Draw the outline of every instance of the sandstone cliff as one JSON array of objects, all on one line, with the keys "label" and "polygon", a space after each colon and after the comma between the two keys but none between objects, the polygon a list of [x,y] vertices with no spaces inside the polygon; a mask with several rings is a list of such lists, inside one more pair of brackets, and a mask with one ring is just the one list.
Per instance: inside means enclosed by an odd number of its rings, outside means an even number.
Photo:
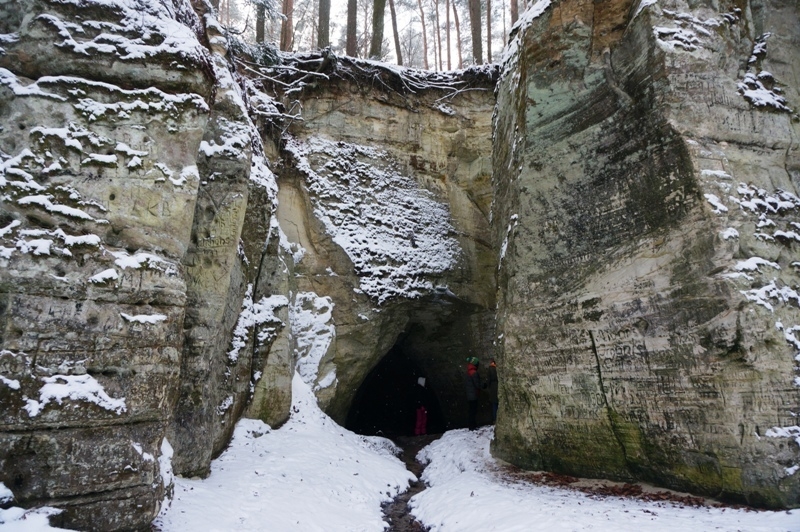
[{"label": "sandstone cliff", "polygon": [[146,529],[169,495],[172,473],[204,476],[243,414],[277,426],[289,416],[292,374],[298,371],[333,418],[346,424],[366,377],[389,351],[400,350],[430,379],[448,428],[465,425],[461,373],[465,354],[499,357],[502,404],[494,453],[521,466],[655,483],[763,506],[797,506],[800,474],[798,359],[798,232],[798,9],[787,2],[582,1],[538,2],[523,18],[508,48],[498,88],[495,66],[447,74],[413,72],[321,54],[283,58],[292,68],[259,64],[232,47],[204,1],[0,0],[0,480],[23,506],[48,504],[64,509],[57,522],[82,529]]},{"label": "sandstone cliff", "polygon": [[498,93],[494,151],[494,241],[500,251],[498,330],[502,362],[503,398],[494,453],[522,466],[621,479],[643,479],[667,486],[764,506],[797,505],[800,497],[798,430],[795,417],[800,408],[797,368],[798,280],[797,276],[800,166],[798,107],[798,10],[789,2],[684,2],[680,0],[602,2],[542,1],[529,10],[510,44]]},{"label": "sandstone cliff", "polygon": [[[0,262],[2,353],[0,479],[23,505],[50,504],[66,510],[56,519],[74,528],[111,530],[147,527],[170,488],[171,460],[179,473],[204,473],[213,454],[224,447],[249,395],[250,378],[265,362],[243,334],[240,357],[232,351],[232,338],[245,295],[262,296],[265,290],[256,284],[278,190],[261,154],[250,150],[262,146],[225,58],[225,40],[212,19],[185,2],[30,1],[0,3],[0,132],[2,207]],[[268,315],[257,324],[274,329],[279,321],[270,311],[287,304],[275,299]],[[241,231],[249,208],[251,224]]]}]

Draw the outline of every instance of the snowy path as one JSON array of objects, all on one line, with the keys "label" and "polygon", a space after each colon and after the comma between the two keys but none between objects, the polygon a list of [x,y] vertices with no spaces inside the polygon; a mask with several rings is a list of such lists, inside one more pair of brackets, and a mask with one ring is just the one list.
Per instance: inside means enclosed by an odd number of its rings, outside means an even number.
[{"label": "snowy path", "polygon": [[[275,430],[256,420],[240,420],[229,448],[212,465],[211,475],[205,480],[176,478],[173,504],[153,525],[163,532],[205,531],[334,532],[382,531],[387,527],[381,507],[406,490],[415,477],[395,455],[401,450],[386,438],[358,436],[336,424],[318,408],[312,392],[298,377],[293,382],[293,416],[282,428]],[[421,477],[428,487],[412,497],[409,503],[413,516],[434,532],[595,531],[621,532],[734,531],[762,532],[800,531],[800,511],[760,512],[728,508],[684,507],[668,502],[645,502],[637,499],[593,496],[578,491],[536,485],[503,475],[488,450],[494,428],[488,426],[473,432],[462,430],[449,431],[421,451],[417,457],[427,465]],[[0,511],[0,530],[53,530],[45,525],[47,511],[13,509]]]},{"label": "snowy path", "polygon": [[[384,519],[389,525],[387,531],[391,532],[424,531],[425,527],[414,518],[409,505],[410,499],[428,487],[423,481],[418,480],[411,483],[409,489],[399,495],[392,501],[383,505]],[[419,479],[424,471],[424,465],[417,460],[417,455],[422,448],[439,438],[441,434],[399,438],[395,441],[402,449],[401,458],[410,472]]]},{"label": "snowy path", "polygon": [[[380,531],[386,527],[380,507],[406,490],[413,477],[391,450],[400,451],[386,439],[356,435],[339,426],[319,410],[308,387],[295,378],[293,418],[282,428],[255,437],[252,426],[267,427],[251,420],[241,420],[230,448],[213,464],[210,478],[203,480],[178,479],[173,507],[157,523],[164,532],[191,530],[326,531]],[[435,532],[531,531],[535,530],[632,532],[655,531],[800,531],[800,512],[756,512],[732,509],[683,507],[667,502],[645,502],[634,499],[592,496],[573,490],[539,486],[502,477],[488,450],[494,429],[486,427],[474,432],[463,430],[450,431],[423,449],[417,456],[428,465],[421,475],[428,487],[413,497],[409,504],[414,517]]]}]

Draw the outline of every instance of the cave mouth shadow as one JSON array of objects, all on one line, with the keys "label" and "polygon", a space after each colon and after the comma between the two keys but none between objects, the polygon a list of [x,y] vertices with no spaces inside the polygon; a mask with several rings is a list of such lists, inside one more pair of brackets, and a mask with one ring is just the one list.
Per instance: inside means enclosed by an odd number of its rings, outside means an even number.
[{"label": "cave mouth shadow", "polygon": [[427,434],[439,434],[445,431],[445,422],[436,392],[430,385],[431,380],[423,372],[405,350],[402,342],[397,342],[370,372],[363,381],[355,395],[346,420],[345,428],[362,435],[377,435],[392,439],[400,437],[413,436],[416,418],[416,401],[419,394],[417,380],[421,377],[426,377],[426,385],[422,394],[427,410]]}]

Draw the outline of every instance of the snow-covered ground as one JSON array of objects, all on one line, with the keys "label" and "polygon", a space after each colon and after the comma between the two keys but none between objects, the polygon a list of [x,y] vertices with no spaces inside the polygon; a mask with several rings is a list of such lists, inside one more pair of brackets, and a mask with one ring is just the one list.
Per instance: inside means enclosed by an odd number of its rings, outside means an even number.
[{"label": "snow-covered ground", "polygon": [[[174,501],[154,523],[163,532],[194,530],[213,531],[379,531],[385,528],[380,504],[405,490],[413,476],[393,453],[397,449],[388,439],[359,436],[339,426],[320,410],[308,385],[297,374],[293,382],[294,396],[291,419],[277,431],[256,420],[240,420],[229,448],[213,464],[208,479],[176,479]],[[592,496],[573,490],[540,486],[504,477],[488,451],[494,429],[485,427],[476,431],[452,430],[422,450],[417,458],[428,464],[422,479],[430,486],[410,500],[413,514],[433,531],[529,531],[533,530],[654,531],[781,531],[800,530],[800,511],[780,512],[761,512],[730,509],[685,507],[669,502],[644,502],[636,499]],[[54,530],[46,526],[47,508],[29,512],[14,508],[0,511],[0,530]]]}]

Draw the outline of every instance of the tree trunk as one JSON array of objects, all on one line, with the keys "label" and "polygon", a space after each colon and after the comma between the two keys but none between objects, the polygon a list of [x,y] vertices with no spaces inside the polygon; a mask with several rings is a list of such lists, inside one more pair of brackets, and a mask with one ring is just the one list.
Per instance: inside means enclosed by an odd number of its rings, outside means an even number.
[{"label": "tree trunk", "polygon": [[265,21],[266,17],[265,12],[265,8],[263,4],[259,4],[257,8],[256,21],[256,43],[263,43],[265,39]]},{"label": "tree trunk", "polygon": [[510,0],[510,12],[511,24],[513,28],[514,23],[518,20],[518,13],[519,9],[518,0]]},{"label": "tree trunk", "polygon": [[396,13],[395,9],[394,0],[389,0],[390,13],[391,17],[395,47],[398,65],[403,65],[400,41],[398,29]]},{"label": "tree trunk", "polygon": [[422,0],[418,0],[418,4],[420,12],[422,29],[423,45],[423,53],[424,69],[429,70],[428,57],[428,53],[427,40],[425,20],[424,11],[423,7]]},{"label": "tree trunk", "polygon": [[373,4],[372,31],[372,36],[369,57],[372,59],[380,60],[382,56],[382,45],[384,29],[384,19],[386,0],[374,0]]},{"label": "tree trunk", "polygon": [[348,0],[347,17],[346,44],[346,55],[353,57],[357,57],[357,0]]},{"label": "tree trunk", "polygon": [[480,0],[468,0],[471,31],[473,58],[473,63],[478,65],[483,63],[481,32],[481,19]]},{"label": "tree trunk", "polygon": [[451,53],[450,23],[450,0],[445,0],[446,12],[446,37],[447,59],[447,67],[448,71],[452,70]]},{"label": "tree trunk", "polygon": [[280,49],[283,51],[291,51],[292,46],[293,28],[293,18],[294,0],[283,0],[283,14],[285,18],[282,23],[281,28],[281,32]]},{"label": "tree trunk", "polygon": [[486,17],[487,25],[487,52],[486,57],[487,63],[492,63],[492,53],[491,48],[492,36],[491,21],[492,23],[491,4],[491,0],[486,0],[486,5],[487,19]]},{"label": "tree trunk", "polygon": [[330,20],[331,0],[319,0],[319,14],[318,31],[317,48],[322,49],[330,45]]},{"label": "tree trunk", "polygon": [[462,43],[460,33],[460,25],[456,7],[455,3],[452,3],[453,13],[456,31],[457,48],[459,65],[459,69],[463,69]]},{"label": "tree trunk", "polygon": [[435,32],[434,36],[436,45],[438,52],[438,70],[441,71],[443,70],[443,63],[440,24],[439,0],[434,0],[435,16]]},{"label": "tree trunk", "polygon": [[210,0],[210,2],[213,8],[218,12],[219,10],[220,4],[220,0]]}]

